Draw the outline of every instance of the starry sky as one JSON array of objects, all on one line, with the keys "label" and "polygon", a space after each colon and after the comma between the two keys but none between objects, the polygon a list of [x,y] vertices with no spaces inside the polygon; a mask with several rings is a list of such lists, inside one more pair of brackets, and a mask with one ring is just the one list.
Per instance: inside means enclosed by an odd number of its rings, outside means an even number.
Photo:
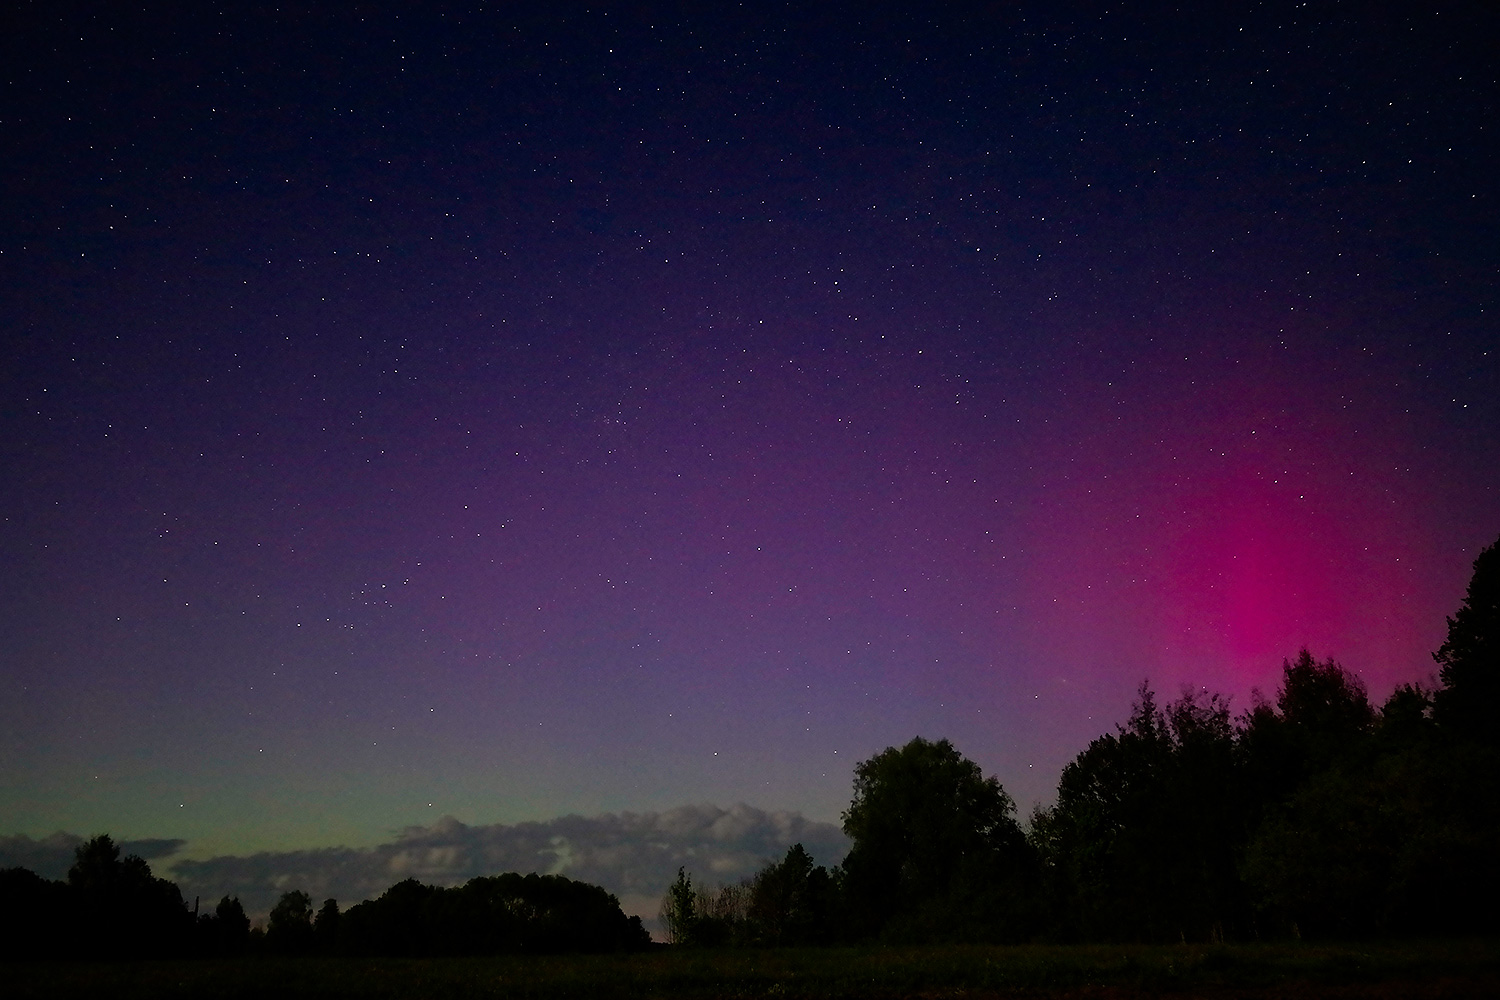
[{"label": "starry sky", "polygon": [[27,3],[6,11],[0,42],[0,835],[156,838],[185,859],[371,846],[429,831],[607,816],[739,816],[762,833],[839,822],[857,761],[918,735],[949,738],[1028,809],[1051,798],[1062,765],[1125,716],[1143,678],[1169,698],[1188,684],[1228,693],[1243,710],[1303,645],[1358,672],[1375,698],[1426,676],[1479,549],[1500,535],[1500,231],[1496,197],[1500,14],[1479,4],[1360,5],[1316,1],[1238,5],[799,5],[345,4],[282,8]]}]

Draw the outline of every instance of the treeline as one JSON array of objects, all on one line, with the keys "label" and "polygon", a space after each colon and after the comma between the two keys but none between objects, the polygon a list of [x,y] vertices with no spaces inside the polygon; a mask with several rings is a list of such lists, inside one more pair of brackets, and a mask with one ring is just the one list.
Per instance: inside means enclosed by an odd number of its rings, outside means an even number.
[{"label": "treeline", "polygon": [[[800,844],[744,882],[707,889],[683,868],[661,903],[663,927],[679,945],[799,946],[868,941],[1201,941],[1441,934],[1496,930],[1500,875],[1500,552],[1499,541],[1479,554],[1463,605],[1448,622],[1437,685],[1404,684],[1377,708],[1354,673],[1304,650],[1284,667],[1274,700],[1260,699],[1236,717],[1223,696],[1192,690],[1164,706],[1144,683],[1127,722],[1095,740],[1063,770],[1054,806],[1036,810],[1023,828],[1009,794],[946,741],[914,740],[856,765],[854,797],[842,820],[852,848],[837,868],[818,867]],[[264,930],[252,928],[237,898],[223,898],[209,914],[188,909],[177,887],[102,835],[80,846],[65,882],[50,882],[25,869],[0,870],[0,956],[99,957],[247,954],[440,955],[617,951],[647,947],[650,936],[604,889],[556,876],[503,874],[444,889],[409,880],[345,911],[295,890],[282,895]]]},{"label": "treeline", "polygon": [[744,882],[706,890],[684,869],[662,900],[662,920],[673,942],[689,944],[811,944],[854,941],[1057,940],[1199,941],[1441,934],[1495,930],[1500,886],[1500,546],[1499,542],[1480,553],[1463,605],[1448,622],[1448,638],[1434,656],[1440,667],[1438,686],[1402,685],[1377,708],[1357,677],[1332,660],[1318,661],[1306,649],[1285,664],[1274,700],[1260,700],[1236,718],[1222,695],[1189,691],[1164,706],[1144,684],[1127,722],[1089,744],[1062,772],[1055,805],[1035,811],[1024,829],[1005,790],[946,742],[917,739],[858,765],[854,798],[842,821],[853,848],[834,870],[815,867],[800,845]]},{"label": "treeline", "polygon": [[410,879],[394,885],[379,897],[340,911],[335,899],[327,899],[315,913],[310,896],[300,890],[283,893],[264,928],[253,928],[237,897],[225,897],[209,912],[194,913],[172,881],[155,877],[143,858],[125,856],[106,834],[80,845],[66,881],[53,882],[21,867],[0,871],[0,956],[65,958],[226,957],[260,954],[397,956],[526,954],[627,951],[649,947],[651,938],[638,917],[624,915],[616,897],[599,887],[557,875],[513,874],[477,878],[452,889],[432,886]]},{"label": "treeline", "polygon": [[[333,900],[327,901],[309,925],[310,900],[298,893],[295,923],[303,937],[302,947],[337,954],[424,956],[431,955],[543,954],[630,951],[648,948],[652,940],[637,916],[625,916],[616,897],[600,887],[558,875],[512,874],[474,878],[461,886],[449,888],[429,886],[410,879],[393,886],[377,899],[359,903],[340,915]],[[267,941],[274,945],[277,912],[273,909]],[[288,906],[287,896],[278,907]]]}]

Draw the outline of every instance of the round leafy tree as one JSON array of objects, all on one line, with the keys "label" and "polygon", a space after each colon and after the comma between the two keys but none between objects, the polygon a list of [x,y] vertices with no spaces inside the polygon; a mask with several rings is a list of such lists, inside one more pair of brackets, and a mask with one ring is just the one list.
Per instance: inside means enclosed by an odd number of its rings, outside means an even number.
[{"label": "round leafy tree", "polygon": [[[1015,804],[994,777],[986,778],[977,764],[964,758],[949,741],[916,738],[900,748],[889,748],[857,766],[853,801],[843,816],[843,829],[854,843],[843,867],[851,908],[850,918],[865,934],[894,928],[909,936],[947,936],[943,926],[962,909],[970,928],[986,922],[974,909],[994,911],[995,897],[1021,862],[1025,839],[1014,817]],[[973,898],[976,890],[986,899]]]}]

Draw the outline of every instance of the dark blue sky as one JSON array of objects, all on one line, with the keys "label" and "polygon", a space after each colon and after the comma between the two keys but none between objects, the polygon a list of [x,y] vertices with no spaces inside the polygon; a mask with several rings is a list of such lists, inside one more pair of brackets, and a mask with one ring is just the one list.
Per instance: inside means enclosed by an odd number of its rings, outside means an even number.
[{"label": "dark blue sky", "polygon": [[28,4],[6,14],[0,37],[0,679],[0,833],[186,838],[186,856],[374,843],[447,814],[481,825],[736,801],[837,822],[856,761],[915,735],[951,738],[1027,806],[1048,799],[1062,764],[1125,715],[1139,681],[1225,690],[1241,708],[1303,644],[1360,672],[1376,697],[1426,674],[1477,551],[1500,533],[1495,14],[1473,4],[1399,9],[1317,2],[1186,9],[1046,4],[898,12],[879,6],[491,10],[371,4],[308,11]]}]

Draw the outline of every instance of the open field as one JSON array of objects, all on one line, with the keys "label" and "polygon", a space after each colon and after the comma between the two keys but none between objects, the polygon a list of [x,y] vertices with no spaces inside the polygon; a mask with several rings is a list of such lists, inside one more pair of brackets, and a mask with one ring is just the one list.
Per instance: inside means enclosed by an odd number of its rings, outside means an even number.
[{"label": "open field", "polygon": [[952,946],[917,948],[671,952],[613,956],[432,959],[284,959],[77,964],[11,963],[0,969],[5,994],[12,998],[102,997],[487,998],[523,997],[712,998],[1082,997],[1117,998],[1165,995],[1223,998],[1446,998],[1500,996],[1500,940],[1479,940],[1336,945],[1114,946]]}]

